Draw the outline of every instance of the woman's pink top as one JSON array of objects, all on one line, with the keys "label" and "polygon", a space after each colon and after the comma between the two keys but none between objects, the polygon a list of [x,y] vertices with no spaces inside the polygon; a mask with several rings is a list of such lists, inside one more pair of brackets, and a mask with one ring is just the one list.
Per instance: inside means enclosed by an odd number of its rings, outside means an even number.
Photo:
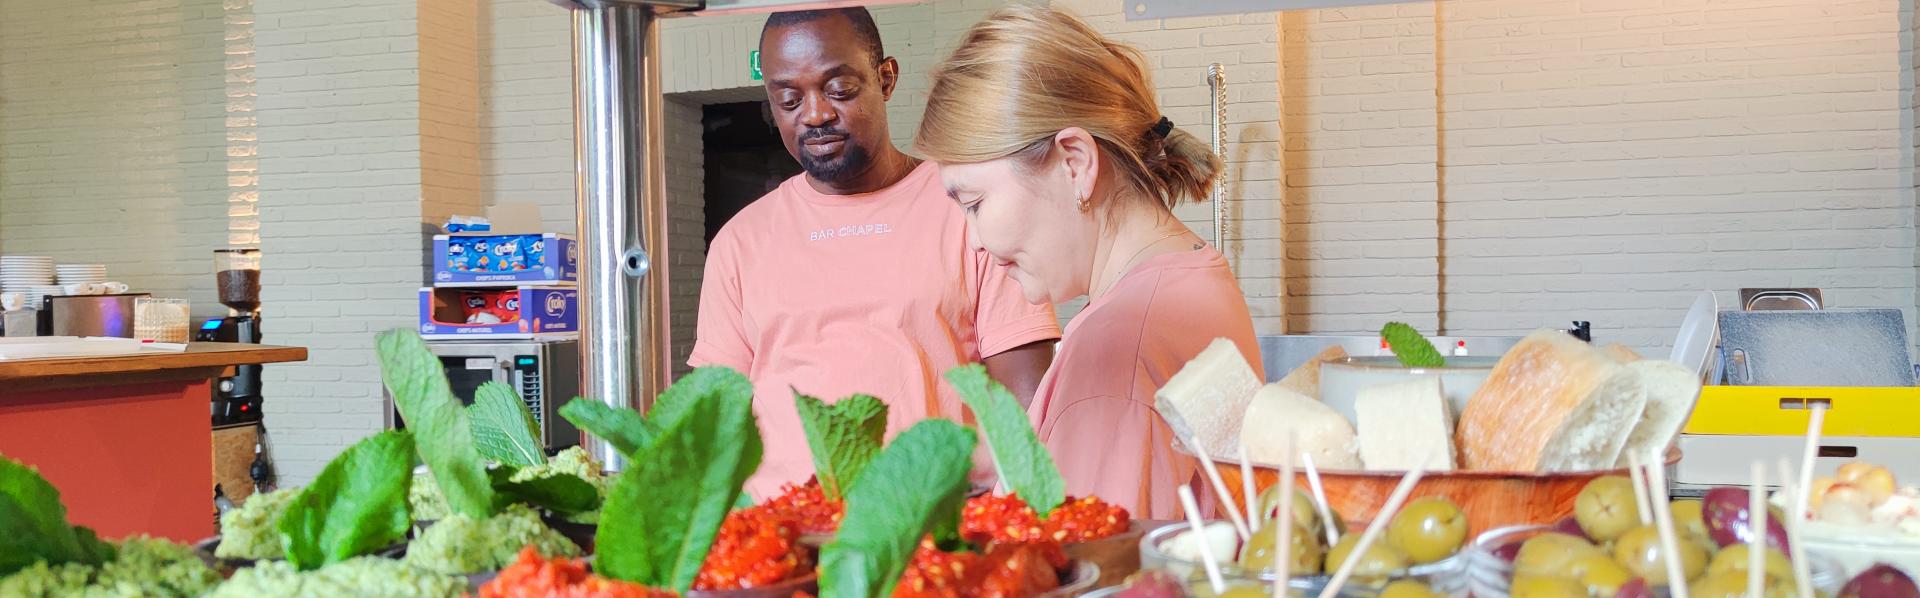
[{"label": "woman's pink top", "polygon": [[1214,339],[1224,337],[1236,343],[1257,374],[1262,375],[1257,342],[1244,296],[1223,256],[1210,246],[1197,250],[1157,256],[1145,260],[1118,280],[1108,293],[1089,303],[1067,326],[1054,361],[1041,382],[1028,414],[1063,472],[1070,496],[1092,495],[1125,508],[1137,518],[1178,519],[1177,487],[1193,479],[1196,462],[1171,450],[1175,440],[1154,409],[1154,392]]}]

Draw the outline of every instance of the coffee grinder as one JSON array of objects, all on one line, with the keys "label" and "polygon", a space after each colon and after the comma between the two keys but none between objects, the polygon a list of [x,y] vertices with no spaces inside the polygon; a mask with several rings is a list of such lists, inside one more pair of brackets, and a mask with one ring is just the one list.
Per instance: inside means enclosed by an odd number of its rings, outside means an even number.
[{"label": "coffee grinder", "polygon": [[[204,341],[257,344],[261,342],[259,307],[260,275],[260,251],[256,249],[221,249],[215,251],[215,274],[220,302],[230,309],[230,315],[224,318],[210,319],[203,324],[195,340]],[[241,365],[234,368],[234,375],[216,380],[212,401],[212,423],[216,426],[260,421],[262,365]]]}]

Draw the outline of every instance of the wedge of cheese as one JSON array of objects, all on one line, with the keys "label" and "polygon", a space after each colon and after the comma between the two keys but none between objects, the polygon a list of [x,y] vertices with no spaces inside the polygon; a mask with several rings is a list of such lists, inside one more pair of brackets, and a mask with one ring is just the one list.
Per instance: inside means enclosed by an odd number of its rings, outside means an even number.
[{"label": "wedge of cheese", "polygon": [[1407,471],[1417,466],[1429,471],[1449,471],[1455,468],[1452,416],[1438,376],[1421,376],[1402,381],[1368,386],[1358,392],[1355,407],[1357,419],[1359,456],[1368,471]]},{"label": "wedge of cheese", "polygon": [[[1339,412],[1319,401],[1289,389],[1282,382],[1263,386],[1249,404],[1240,437],[1247,448],[1250,459],[1264,465],[1278,465],[1291,460],[1296,466],[1302,466],[1301,453],[1310,454],[1317,469],[1361,470],[1361,462],[1355,451],[1355,433],[1352,425]],[[1295,452],[1289,455],[1284,443],[1289,435],[1293,438]]]},{"label": "wedge of cheese", "polygon": [[1241,421],[1249,403],[1263,383],[1232,340],[1221,338],[1215,340],[1171,378],[1155,394],[1155,408],[1176,435],[1196,439],[1212,457],[1233,455],[1240,444]]}]

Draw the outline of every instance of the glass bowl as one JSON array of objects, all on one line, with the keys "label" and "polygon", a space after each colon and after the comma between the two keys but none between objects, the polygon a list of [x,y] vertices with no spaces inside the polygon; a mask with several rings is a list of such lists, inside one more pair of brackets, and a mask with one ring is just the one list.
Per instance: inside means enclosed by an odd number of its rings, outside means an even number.
[{"label": "glass bowl", "polygon": [[[1381,580],[1350,579],[1342,591],[1343,596],[1350,589],[1356,592],[1368,592],[1372,586],[1383,585],[1388,582],[1410,579],[1424,583],[1437,592],[1456,597],[1467,597],[1466,556],[1470,545],[1453,556],[1432,563],[1417,565]],[[1140,543],[1141,571],[1163,571],[1184,579],[1207,583],[1203,563],[1176,557],[1162,548],[1166,542],[1190,530],[1189,526],[1175,525],[1160,528],[1147,533]],[[1272,570],[1252,571],[1242,568],[1230,560],[1221,564],[1221,575],[1231,584],[1236,582],[1272,584],[1278,575]],[[1330,575],[1317,573],[1312,575],[1293,575],[1288,585],[1307,591],[1308,596],[1317,595],[1330,579]]]},{"label": "glass bowl", "polygon": [[[1508,598],[1514,570],[1512,561],[1522,543],[1531,538],[1555,530],[1553,526],[1523,525],[1491,530],[1477,537],[1464,552],[1466,569],[1464,576],[1471,594],[1477,598]],[[1808,542],[1807,556],[1813,588],[1832,596],[1848,579],[1846,570],[1837,559],[1815,551],[1814,544]],[[1658,587],[1652,589],[1654,596],[1668,596],[1666,588]]]}]

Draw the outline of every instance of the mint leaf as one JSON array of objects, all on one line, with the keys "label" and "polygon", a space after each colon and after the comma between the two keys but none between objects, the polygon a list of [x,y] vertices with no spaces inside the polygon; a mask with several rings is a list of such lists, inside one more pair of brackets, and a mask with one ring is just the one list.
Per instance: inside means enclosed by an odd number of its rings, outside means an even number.
[{"label": "mint leaf", "polygon": [[882,448],[887,423],[887,406],[874,397],[856,394],[841,400],[830,406],[819,399],[801,394],[795,391],[796,407],[811,450],[817,477],[827,498],[831,500],[840,499],[862,471]]},{"label": "mint leaf", "polygon": [[1380,335],[1388,344],[1390,349],[1398,359],[1402,365],[1409,367],[1442,367],[1445,363],[1444,357],[1429,341],[1410,325],[1399,322],[1388,322],[1381,330]]},{"label": "mint leaf", "polygon": [[752,384],[734,384],[731,378],[745,378],[727,369],[697,371],[674,385],[667,394],[682,393],[670,418],[651,418],[654,423],[670,422],[652,443],[631,456],[634,465],[619,474],[603,507],[596,539],[596,570],[609,577],[684,592],[692,586],[726,514],[741,494],[742,485],[761,462],[763,446],[752,411]]},{"label": "mint leaf", "polygon": [[30,467],[0,456],[0,577],[43,560],[52,565],[73,562],[97,564],[113,559],[113,549],[100,541],[89,528],[69,526],[57,489]]},{"label": "mint leaf", "polygon": [[586,512],[599,508],[601,500],[597,489],[584,479],[570,473],[559,473],[523,481],[512,481],[512,477],[517,471],[511,467],[503,465],[488,471],[495,494],[496,511],[503,510],[508,504],[519,503],[535,506],[560,515],[573,515]]},{"label": "mint leaf", "polygon": [[560,408],[560,415],[579,428],[606,441],[622,455],[631,456],[652,442],[658,431],[637,411],[627,408],[616,408],[597,401],[577,397]]},{"label": "mint leaf", "polygon": [[511,389],[502,383],[489,381],[476,389],[474,403],[466,408],[470,420],[476,449],[486,459],[517,467],[533,466],[545,463],[545,455],[541,444],[539,426],[524,401]]},{"label": "mint leaf", "polygon": [[313,481],[289,505],[277,523],[287,561],[298,570],[308,571],[375,551],[403,541],[412,523],[407,504],[414,448],[414,438],[406,431],[385,431],[363,439],[332,460]]},{"label": "mint leaf", "polygon": [[1038,438],[1025,411],[1010,392],[988,375],[984,367],[977,363],[958,367],[948,372],[945,377],[955,388],[974,415],[985,437],[1000,478],[1007,488],[1029,505],[1040,517],[1045,518],[1065,501],[1065,482],[1051,455]]},{"label": "mint leaf", "polygon": [[450,389],[440,360],[428,350],[423,339],[410,330],[394,330],[379,334],[376,343],[384,382],[391,392],[407,428],[415,435],[421,458],[427,464],[451,511],[485,520],[494,513],[492,493],[481,456],[475,447],[470,423]]},{"label": "mint leaf", "polygon": [[922,537],[930,533],[938,540],[954,538],[969,485],[967,478],[976,441],[974,432],[949,420],[924,420],[896,437],[869,465],[849,491],[846,501],[846,514],[833,541],[822,550],[819,579],[821,596],[879,598],[890,595]]},{"label": "mint leaf", "polygon": [[680,418],[701,403],[719,396],[754,396],[754,387],[747,377],[729,368],[713,366],[698,368],[676,381],[658,396],[646,416],[646,420],[653,425],[655,430],[664,430],[675,425]]}]

